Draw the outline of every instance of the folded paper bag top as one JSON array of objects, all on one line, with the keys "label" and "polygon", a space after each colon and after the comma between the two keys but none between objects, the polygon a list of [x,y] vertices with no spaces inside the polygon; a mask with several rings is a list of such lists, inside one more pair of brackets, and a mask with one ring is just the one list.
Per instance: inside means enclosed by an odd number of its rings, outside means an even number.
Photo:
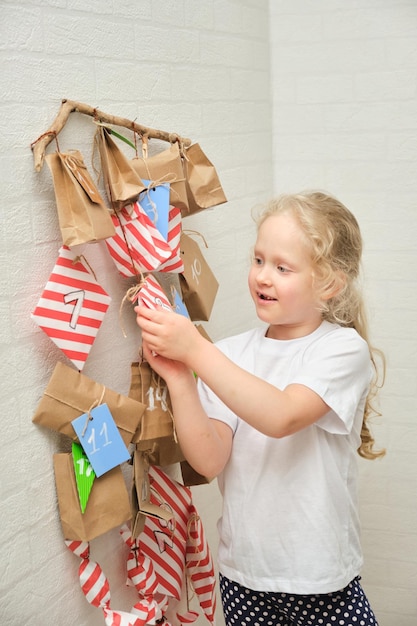
[{"label": "folded paper bag top", "polygon": [[71,422],[82,414],[87,413],[92,407],[105,402],[108,406],[125,444],[128,445],[132,440],[136,431],[139,427],[146,407],[144,403],[130,398],[105,387],[63,363],[57,362],[51,377],[32,419],[33,423],[41,425],[62,433],[74,440],[77,438]]}]

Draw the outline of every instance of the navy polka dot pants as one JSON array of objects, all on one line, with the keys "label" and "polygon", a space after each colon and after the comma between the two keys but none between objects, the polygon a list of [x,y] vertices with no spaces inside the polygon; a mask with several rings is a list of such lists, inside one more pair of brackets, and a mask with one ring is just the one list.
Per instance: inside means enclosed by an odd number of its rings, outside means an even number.
[{"label": "navy polka dot pants", "polygon": [[309,596],[275,592],[261,592],[248,589],[228,579],[220,574],[220,589],[226,626],[374,626],[378,626],[377,621],[361,586],[359,577],[355,578],[348,586],[341,590],[327,594],[320,594]]}]

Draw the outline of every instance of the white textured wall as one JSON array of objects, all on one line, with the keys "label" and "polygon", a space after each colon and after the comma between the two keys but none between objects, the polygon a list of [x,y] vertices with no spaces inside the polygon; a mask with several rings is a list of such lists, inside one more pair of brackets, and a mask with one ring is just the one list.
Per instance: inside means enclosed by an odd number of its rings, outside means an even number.
[{"label": "white textured wall", "polygon": [[274,155],[274,187],[276,192],[318,187],[332,191],[355,213],[361,224],[365,242],[364,268],[373,342],[386,353],[388,369],[380,404],[383,416],[375,422],[375,434],[379,443],[387,447],[388,455],[381,461],[361,461],[361,508],[365,557],[363,582],[382,626],[414,626],[417,622],[417,424],[416,417],[417,395],[417,181],[417,5],[415,0],[362,0],[356,3],[337,0],[270,0]]},{"label": "white textured wall", "polygon": [[[383,626],[414,626],[417,618],[417,471],[415,457],[416,355],[416,131],[417,6],[414,0],[363,0],[349,3],[339,0],[271,0],[269,24],[267,3],[262,0],[172,0],[89,0],[28,0],[20,2],[2,0],[0,10],[0,111],[1,269],[0,276],[2,437],[1,441],[0,622],[15,626],[66,625],[93,626],[104,623],[101,615],[87,604],[76,582],[77,559],[64,548],[57,514],[51,455],[63,446],[60,438],[31,424],[32,415],[57,360],[66,360],[29,318],[52,268],[60,243],[51,180],[47,167],[35,174],[29,144],[47,128],[57,112],[62,97],[76,99],[151,126],[179,133],[199,141],[217,168],[230,203],[187,220],[187,227],[203,231],[210,247],[206,255],[220,282],[220,290],[207,330],[214,339],[248,327],[254,320],[246,288],[247,253],[254,236],[249,209],[272,192],[271,133],[274,141],[274,191],[320,186],[338,195],[357,215],[364,231],[366,284],[374,342],[385,351],[388,362],[387,381],[380,400],[384,417],[376,423],[375,434],[389,452],[383,461],[361,463],[363,536],[366,560],[363,581]],[[129,388],[129,362],[136,356],[138,344],[133,319],[127,316],[128,340],[119,333],[118,306],[126,285],[110,263],[102,244],[86,247],[89,261],[114,300],[84,370],[86,374],[123,393]],[[93,555],[109,573],[115,607],[128,609],[133,595],[126,593],[117,532],[111,532],[93,543]],[[60,137],[60,149],[79,148],[88,159],[93,131],[91,120],[74,115]],[[196,490],[196,501],[213,545],[220,502],[214,485]],[[270,82],[267,40],[270,23],[272,78]],[[269,95],[271,85],[274,115],[271,121]]]},{"label": "white textured wall", "polygon": [[[186,227],[202,231],[210,248],[205,254],[221,285],[210,322],[204,326],[213,339],[247,327],[254,318],[246,287],[247,257],[254,233],[249,211],[254,202],[270,194],[272,188],[270,95],[269,90],[268,11],[267,1],[167,0],[40,0],[12,1],[2,0],[0,10],[0,109],[1,269],[0,276],[1,336],[1,435],[0,623],[12,626],[91,626],[105,623],[101,613],[88,605],[79,587],[77,576],[78,560],[64,546],[57,510],[51,455],[64,445],[55,434],[32,424],[32,416],[57,360],[68,361],[30,318],[56,260],[60,240],[51,178],[47,166],[35,174],[30,144],[52,123],[63,97],[80,101],[149,126],[177,133],[199,142],[216,167],[229,200],[228,204],[187,220]],[[127,283],[116,272],[103,243],[87,246],[84,253],[113,300],[83,372],[121,393],[128,392],[131,360],[137,357],[138,337],[132,314],[124,315],[128,338],[122,338],[117,311]],[[99,561],[109,576],[114,608],[129,610],[135,597],[125,589],[121,541],[114,530],[92,543],[92,557]],[[59,136],[60,150],[79,148],[89,165],[94,128],[91,119],[73,113],[67,126]],[[214,550],[216,546],[215,523],[220,506],[215,484],[199,489],[196,497]]]}]

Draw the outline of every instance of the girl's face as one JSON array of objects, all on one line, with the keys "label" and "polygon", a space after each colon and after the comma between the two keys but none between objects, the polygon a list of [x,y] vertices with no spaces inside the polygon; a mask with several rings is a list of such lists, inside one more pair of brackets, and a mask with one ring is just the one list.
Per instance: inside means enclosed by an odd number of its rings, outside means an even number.
[{"label": "girl's face", "polygon": [[319,307],[320,303],[317,293],[313,286],[313,268],[310,254],[301,228],[296,219],[289,212],[270,216],[260,226],[254,250],[252,265],[249,273],[248,282],[251,295],[255,304],[258,317],[263,321],[269,324],[268,337],[279,339],[290,339],[304,336],[311,333],[320,325],[322,318]]}]

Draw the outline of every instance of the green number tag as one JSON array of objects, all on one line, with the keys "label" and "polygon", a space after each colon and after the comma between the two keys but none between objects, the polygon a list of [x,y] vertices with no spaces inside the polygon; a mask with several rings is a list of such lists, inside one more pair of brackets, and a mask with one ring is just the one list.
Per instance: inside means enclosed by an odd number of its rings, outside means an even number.
[{"label": "green number tag", "polygon": [[72,445],[72,451],[74,466],[77,487],[81,508],[81,512],[84,513],[95,477],[96,476],[88,458],[80,444],[73,442]]}]

